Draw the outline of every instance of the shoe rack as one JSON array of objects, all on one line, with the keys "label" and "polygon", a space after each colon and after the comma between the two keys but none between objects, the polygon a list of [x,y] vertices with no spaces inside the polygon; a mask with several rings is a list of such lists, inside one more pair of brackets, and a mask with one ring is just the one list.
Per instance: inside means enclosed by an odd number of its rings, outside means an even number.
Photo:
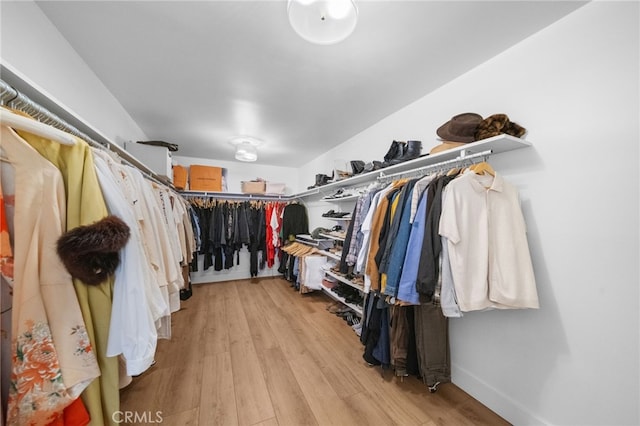
[{"label": "shoe rack", "polygon": [[[322,214],[322,218],[337,222],[342,231],[319,233],[319,239],[313,239],[306,235],[299,235],[295,237],[298,242],[311,245],[319,249],[316,253],[324,255],[336,262],[335,268],[323,270],[327,280],[323,280],[322,289],[328,296],[349,308],[359,317],[363,315],[364,285],[364,281],[362,277],[353,276],[339,273],[339,264],[342,254],[342,249],[352,214],[344,214],[353,210],[353,201],[357,200],[359,194],[340,193],[333,196],[329,196],[320,200],[340,206],[341,211],[337,212],[330,210]],[[329,285],[330,281],[337,284]],[[351,207],[346,209],[343,207]]]}]

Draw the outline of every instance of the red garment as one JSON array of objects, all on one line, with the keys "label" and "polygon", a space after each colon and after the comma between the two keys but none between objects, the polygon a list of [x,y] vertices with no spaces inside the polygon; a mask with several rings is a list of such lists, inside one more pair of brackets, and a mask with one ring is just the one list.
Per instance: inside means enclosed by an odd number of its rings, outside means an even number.
[{"label": "red garment", "polygon": [[276,202],[271,203],[267,203],[265,210],[266,236],[266,254],[267,265],[270,269],[274,265],[276,254],[281,244],[280,230],[282,229],[282,214],[286,203]]},{"label": "red garment", "polygon": [[273,242],[273,229],[271,225],[271,220],[275,205],[274,203],[267,203],[265,209],[266,239],[266,259],[268,268],[272,268],[274,264],[275,260],[275,248]]},{"label": "red garment", "polygon": [[81,398],[77,398],[68,406],[52,422],[47,425],[49,426],[87,426],[90,422],[90,417]]}]

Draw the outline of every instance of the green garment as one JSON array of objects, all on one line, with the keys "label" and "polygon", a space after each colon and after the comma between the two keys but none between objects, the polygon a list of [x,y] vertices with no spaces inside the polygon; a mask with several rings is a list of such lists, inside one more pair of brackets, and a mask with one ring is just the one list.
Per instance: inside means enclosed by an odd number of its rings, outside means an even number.
[{"label": "green garment", "polygon": [[[92,382],[82,394],[82,398],[91,418],[90,426],[116,425],[111,415],[119,410],[119,381],[117,357],[106,357],[112,303],[113,277],[98,285],[90,286],[77,279],[72,280],[74,285],[88,334],[100,368],[101,376]],[[43,156],[56,166],[61,172],[64,182],[67,200],[67,231],[82,225],[89,225],[107,216],[108,212],[96,174],[91,150],[88,144],[80,139],[76,138],[76,144],[72,146],[64,145],[18,130],[18,134]]]}]

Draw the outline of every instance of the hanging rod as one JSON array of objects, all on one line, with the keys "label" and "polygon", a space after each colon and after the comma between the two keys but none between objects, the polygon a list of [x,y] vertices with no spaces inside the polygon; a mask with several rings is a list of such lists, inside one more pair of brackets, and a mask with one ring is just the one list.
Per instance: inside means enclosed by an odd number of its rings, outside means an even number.
[{"label": "hanging rod", "polygon": [[270,201],[290,201],[297,200],[298,196],[284,195],[254,194],[207,191],[197,191],[185,190],[179,192],[184,198],[197,197],[203,197],[219,199],[238,200],[247,200]]},{"label": "hanging rod", "polygon": [[401,176],[412,175],[418,173],[424,174],[424,172],[428,170],[441,168],[444,166],[454,164],[461,164],[470,160],[476,159],[481,157],[485,159],[493,153],[492,149],[467,155],[466,150],[462,150],[459,156],[453,159],[448,160],[405,171],[388,175],[384,175],[383,172],[377,178],[379,181]]},{"label": "hanging rod", "polygon": [[109,142],[101,143],[90,137],[66,121],[42,106],[38,104],[0,78],[0,104],[26,113],[33,118],[39,121],[66,132],[74,135],[96,148],[109,150],[114,152],[125,162],[131,166],[136,168],[143,172],[148,178],[158,183],[169,187],[173,189],[172,183],[158,175],[117,144]]}]

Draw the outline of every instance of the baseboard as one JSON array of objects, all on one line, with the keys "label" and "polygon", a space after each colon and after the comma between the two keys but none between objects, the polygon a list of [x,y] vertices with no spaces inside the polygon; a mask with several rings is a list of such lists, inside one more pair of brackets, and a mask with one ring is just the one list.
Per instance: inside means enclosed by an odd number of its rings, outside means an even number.
[{"label": "baseboard", "polygon": [[217,280],[205,279],[207,278],[193,279],[191,280],[192,285],[208,284],[229,282],[230,281],[246,280],[259,281],[279,278],[284,279],[284,275],[280,274],[274,274],[276,275],[261,276],[250,278],[252,277],[238,277],[234,278],[222,277],[218,277],[221,278]]},{"label": "baseboard", "polygon": [[455,364],[452,364],[452,381],[453,383],[509,422],[515,425],[546,425],[550,423],[530,413],[527,409],[498,390],[490,386],[471,373]]}]

